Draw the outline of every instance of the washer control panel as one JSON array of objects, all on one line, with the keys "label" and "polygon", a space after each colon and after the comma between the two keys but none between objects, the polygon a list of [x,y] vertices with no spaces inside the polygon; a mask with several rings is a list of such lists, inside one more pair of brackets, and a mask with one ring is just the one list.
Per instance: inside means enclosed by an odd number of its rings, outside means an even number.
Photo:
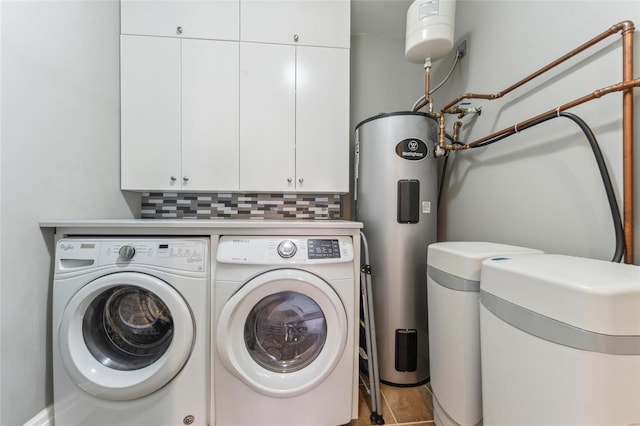
[{"label": "washer control panel", "polygon": [[56,271],[62,272],[101,266],[114,265],[142,265],[174,270],[200,272],[208,270],[208,241],[201,239],[145,239],[139,238],[125,239],[94,239],[66,238],[58,242],[56,252]]},{"label": "washer control panel", "polygon": [[281,237],[265,236],[243,237],[222,236],[219,243],[216,257],[218,262],[229,263],[258,264],[271,264],[275,265],[288,264],[313,264],[349,262],[354,260],[354,251],[351,237],[346,236],[326,237],[322,236],[304,237]]}]

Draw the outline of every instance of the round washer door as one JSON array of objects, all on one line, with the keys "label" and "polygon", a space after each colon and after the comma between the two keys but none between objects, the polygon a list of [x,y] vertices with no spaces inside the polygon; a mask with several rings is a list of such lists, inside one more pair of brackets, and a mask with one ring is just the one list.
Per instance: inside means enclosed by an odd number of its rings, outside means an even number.
[{"label": "round washer door", "polygon": [[190,355],[195,336],[195,329],[192,314],[187,304],[179,293],[167,283],[154,276],[133,272],[120,272],[97,278],[81,288],[70,300],[64,310],[59,328],[59,343],[61,359],[72,381],[85,391],[99,398],[110,400],[130,400],[151,394],[169,382],[183,367]]},{"label": "round washer door", "polygon": [[254,390],[268,396],[288,397],[305,393],[319,384],[332,372],[343,355],[348,332],[346,312],[340,298],[329,284],[317,276],[301,270],[283,269],[270,271],[253,278],[234,294],[224,306],[219,316],[216,337],[217,351],[226,369]]}]

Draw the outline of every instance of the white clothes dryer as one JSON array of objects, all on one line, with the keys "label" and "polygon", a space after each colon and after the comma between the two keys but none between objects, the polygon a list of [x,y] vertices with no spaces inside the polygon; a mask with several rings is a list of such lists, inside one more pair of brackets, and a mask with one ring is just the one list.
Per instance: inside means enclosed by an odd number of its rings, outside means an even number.
[{"label": "white clothes dryer", "polygon": [[351,421],[353,398],[357,398],[355,320],[358,289],[355,277],[354,249],[351,237],[274,237],[270,236],[242,237],[222,236],[218,245],[214,286],[213,352],[215,419],[216,426],[336,426]]},{"label": "white clothes dryer", "polygon": [[209,297],[210,279],[209,240],[194,238],[134,238],[120,239],[98,238],[67,238],[59,241],[56,246],[53,292],[53,348],[54,416],[56,425],[154,426],[209,425]]}]

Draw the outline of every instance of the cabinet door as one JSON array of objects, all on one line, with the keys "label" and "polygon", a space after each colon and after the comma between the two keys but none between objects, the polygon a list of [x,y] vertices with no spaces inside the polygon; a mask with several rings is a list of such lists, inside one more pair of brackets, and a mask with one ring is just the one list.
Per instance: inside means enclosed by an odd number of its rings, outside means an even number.
[{"label": "cabinet door", "polygon": [[350,44],[350,0],[242,0],[240,4],[241,14],[241,41],[248,41],[348,48]]},{"label": "cabinet door", "polygon": [[231,42],[200,40],[182,40],[182,190],[239,190],[239,42]]},{"label": "cabinet door", "polygon": [[121,0],[121,34],[130,34],[195,38],[231,40],[238,40],[239,34],[239,0]]},{"label": "cabinet door", "polygon": [[345,49],[306,47],[297,47],[296,132],[296,166],[298,191],[339,192],[348,192],[349,188],[349,50]]},{"label": "cabinet door", "polygon": [[181,154],[180,145],[180,39],[133,36],[121,36],[121,189],[136,190],[172,190],[180,187],[180,182],[176,180],[180,175]]},{"label": "cabinet door", "polygon": [[244,191],[282,191],[295,190],[295,50],[293,46],[246,43],[240,42],[240,189]]}]

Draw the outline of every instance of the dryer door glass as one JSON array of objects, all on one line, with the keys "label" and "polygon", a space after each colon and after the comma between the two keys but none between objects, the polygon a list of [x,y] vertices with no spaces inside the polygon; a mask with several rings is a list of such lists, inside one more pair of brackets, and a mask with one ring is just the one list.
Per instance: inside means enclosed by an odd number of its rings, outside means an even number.
[{"label": "dryer door glass", "polygon": [[83,337],[89,351],[102,364],[112,369],[127,371],[141,369],[154,363],[166,352],[171,343],[174,329],[171,313],[165,303],[155,294],[142,288],[133,286],[115,286],[101,293],[88,307],[83,318]]},{"label": "dryer door glass", "polygon": [[284,373],[297,371],[309,365],[316,358],[323,348],[327,333],[326,320],[322,310],[314,300],[307,296],[296,292],[284,291],[266,297],[259,301],[251,311],[245,323],[244,337],[247,348],[252,358],[261,366],[271,371]]}]

